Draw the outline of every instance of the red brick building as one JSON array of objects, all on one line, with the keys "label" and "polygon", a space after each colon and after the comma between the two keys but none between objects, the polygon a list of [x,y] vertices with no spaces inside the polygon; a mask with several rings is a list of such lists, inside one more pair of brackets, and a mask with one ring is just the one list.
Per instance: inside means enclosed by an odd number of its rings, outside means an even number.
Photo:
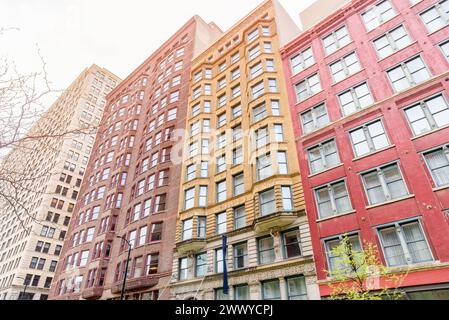
[{"label": "red brick building", "polygon": [[80,195],[68,233],[52,287],[51,299],[114,299],[119,297],[124,277],[128,248],[127,242],[119,237],[125,237],[132,248],[126,284],[126,299],[163,299],[169,296],[168,284],[172,275],[172,257],[174,244],[181,169],[179,160],[182,156],[175,153],[177,143],[176,130],[184,130],[189,90],[190,65],[192,58],[221,33],[214,23],[207,24],[200,17],[196,16],[191,19],[107,96],[107,104],[81,189]]},{"label": "red brick building", "polygon": [[[335,262],[330,250],[340,243],[341,235],[348,234],[354,247],[360,247],[364,240],[375,243],[379,249],[381,261],[394,270],[404,270],[408,272],[401,286],[408,299],[424,298],[449,299],[449,71],[449,1],[422,0],[338,1],[339,8],[327,8],[328,1],[321,0],[302,13],[305,31],[282,49],[299,159],[321,295],[326,297],[330,292],[328,284],[331,279],[324,270],[332,270]],[[314,18],[327,11],[326,17]]]}]

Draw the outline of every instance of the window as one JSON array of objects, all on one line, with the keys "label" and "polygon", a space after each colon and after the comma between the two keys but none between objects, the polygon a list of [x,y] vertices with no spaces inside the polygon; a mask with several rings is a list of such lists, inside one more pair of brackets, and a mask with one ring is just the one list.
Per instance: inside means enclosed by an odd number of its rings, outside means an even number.
[{"label": "window", "polygon": [[138,182],[137,188],[137,192],[136,196],[139,196],[143,194],[144,193],[145,185],[145,180],[142,180]]},{"label": "window", "polygon": [[[201,154],[205,155],[209,153],[209,140],[207,139],[202,139],[201,142]],[[221,135],[222,139],[225,139],[225,135]]]},{"label": "window", "polygon": [[335,139],[334,139],[321,143],[309,149],[308,150],[308,157],[311,173],[314,174],[335,166],[341,163],[340,161],[336,144]]},{"label": "window", "polygon": [[449,184],[449,145],[437,149],[426,153],[424,153],[424,158],[432,175],[435,186],[440,187],[445,186]]},{"label": "window", "polygon": [[296,230],[293,230],[282,233],[282,238],[283,250],[284,258],[288,259],[291,258],[301,256],[300,234],[299,229],[294,229]]},{"label": "window", "polygon": [[147,256],[146,267],[146,275],[155,274],[158,272],[159,253],[154,253]]},{"label": "window", "polygon": [[251,67],[250,70],[250,78],[252,79],[256,77],[261,74],[262,74],[263,70],[262,66],[262,62],[258,62],[258,63]]},{"label": "window", "polygon": [[187,181],[190,181],[196,178],[196,165],[195,163],[190,165],[186,168]]},{"label": "window", "polygon": [[273,51],[272,52],[272,47],[271,42],[264,42],[263,45],[263,49],[265,53],[272,53]]},{"label": "window", "polygon": [[50,272],[54,272],[56,269],[57,261],[53,261],[55,260],[51,261],[49,269]]},{"label": "window", "polygon": [[194,142],[189,145],[189,156],[192,157],[196,156],[198,153],[198,142]]},{"label": "window", "polygon": [[409,88],[426,80],[430,78],[431,76],[423,60],[420,56],[418,56],[411,59],[401,63],[400,65],[393,68],[387,71],[389,77],[395,92],[400,92]]},{"label": "window", "polygon": [[269,92],[278,92],[277,84],[277,80],[275,79],[268,79],[268,84]]},{"label": "window", "polygon": [[302,81],[295,85],[295,89],[297,97],[297,102],[301,102],[321,91],[322,89],[320,82],[320,80],[318,74],[314,74],[306,78]]},{"label": "window", "polygon": [[260,129],[259,129],[255,132],[256,148],[258,149],[268,144],[269,142],[269,136],[268,127],[264,127]]},{"label": "window", "polygon": [[234,196],[237,196],[243,193],[244,191],[244,177],[243,173],[241,173],[234,176],[233,177],[233,190]]},{"label": "window", "polygon": [[135,244],[137,235],[137,231],[135,230],[134,230],[130,232],[128,238],[129,244],[130,242],[130,247],[133,248],[135,247]]},{"label": "window", "polygon": [[390,267],[400,266],[433,261],[433,258],[425,236],[419,221],[411,221],[409,222],[398,222],[393,225],[382,228],[378,230],[385,258],[388,265]]},{"label": "window", "polygon": [[288,170],[287,155],[286,151],[279,151],[277,152],[278,170],[279,174],[288,174]]},{"label": "window", "polygon": [[270,189],[259,194],[260,212],[261,217],[262,217],[275,213],[276,211],[275,194],[274,189]]},{"label": "window", "polygon": [[141,226],[139,233],[139,238],[137,244],[137,246],[141,246],[145,244],[146,242],[147,237],[147,233],[148,227],[146,226],[142,227]]},{"label": "window", "polygon": [[449,125],[449,106],[442,94],[438,94],[438,95],[427,99],[405,109],[405,113],[409,123],[415,135],[419,135],[447,125]]},{"label": "window", "polygon": [[259,35],[259,31],[260,30],[256,29],[252,31],[247,35],[247,39],[248,43],[256,39]]},{"label": "window", "polygon": [[232,110],[232,118],[234,119],[240,116],[241,116],[242,112],[241,106],[240,104],[238,105],[233,107]]},{"label": "window", "polygon": [[89,250],[85,250],[87,251],[82,251],[81,254],[80,262],[79,266],[82,267],[86,265],[87,263],[88,258],[89,254]]},{"label": "window", "polygon": [[282,198],[283,210],[286,211],[293,211],[293,203],[292,192],[291,187],[287,186],[282,186],[281,189]]},{"label": "window", "polygon": [[284,140],[283,129],[283,125],[281,124],[275,124],[274,127],[275,137],[275,141],[278,142],[283,142]]},{"label": "window", "polygon": [[200,131],[200,122],[198,121],[194,123],[190,126],[190,136],[192,137],[199,133]]},{"label": "window", "polygon": [[253,115],[253,122],[257,122],[267,117],[267,115],[265,103],[255,107],[254,107],[252,111]]},{"label": "window", "polygon": [[449,41],[445,41],[444,43],[440,44],[440,47],[443,53],[447,60],[448,59],[449,61]]},{"label": "window", "polygon": [[193,219],[187,219],[189,220],[184,220],[182,224],[183,225],[182,230],[182,240],[185,241],[193,238]]},{"label": "window", "polygon": [[278,116],[282,115],[280,113],[280,105],[278,100],[271,100],[271,107],[272,115],[274,116]]},{"label": "window", "polygon": [[[334,253],[333,250],[342,244],[343,235],[335,238],[331,239],[325,241],[325,246],[326,254],[329,270],[330,272],[338,270],[342,270],[342,271],[346,270],[350,273],[350,266],[343,263],[342,258]],[[361,247],[358,234],[354,234],[352,235],[348,235],[348,241],[354,251],[360,251]]]},{"label": "window", "polygon": [[226,159],[225,154],[222,155],[216,158],[216,172],[219,173],[220,173],[226,170]]},{"label": "window", "polygon": [[168,111],[167,117],[167,121],[170,121],[176,119],[177,115],[177,108],[173,108]]},{"label": "window", "polygon": [[207,79],[211,79],[212,77],[212,70],[210,69],[205,69],[205,78]]},{"label": "window", "polygon": [[257,45],[255,46],[250,49],[249,50],[248,54],[249,58],[249,60],[252,60],[257,57],[260,53],[260,49],[259,45]]},{"label": "window", "polygon": [[155,202],[154,207],[155,205],[155,211],[156,213],[161,212],[166,210],[166,194],[164,194],[156,196]]},{"label": "window", "polygon": [[297,55],[290,59],[290,62],[292,70],[293,75],[295,75],[302,71],[306,69],[315,63],[313,52],[312,48],[310,47]]},{"label": "window", "polygon": [[236,53],[231,56],[231,64],[233,64],[237,62],[240,58],[240,56],[239,52]]},{"label": "window", "polygon": [[343,115],[346,116],[364,108],[373,104],[374,102],[369,88],[366,82],[362,83],[349,89],[338,95],[339,100],[342,110]]},{"label": "window", "polygon": [[202,124],[203,122],[202,131],[204,133],[209,133],[210,131],[210,119],[203,119],[203,120]]},{"label": "window", "polygon": [[217,83],[217,91],[222,88],[226,86],[226,77],[222,77],[224,78],[219,79]]},{"label": "window", "polygon": [[241,69],[238,68],[234,69],[231,73],[231,80],[234,80],[238,78],[239,76],[240,78],[240,70]]},{"label": "window", "polygon": [[241,92],[241,90],[240,85],[236,85],[238,86],[234,86],[231,90],[231,96],[232,98],[236,98],[236,97],[240,96]]},{"label": "window", "polygon": [[261,156],[256,159],[257,180],[262,180],[267,178],[271,176],[272,174],[271,161],[271,157],[269,153]]},{"label": "window", "polygon": [[148,178],[147,185],[147,190],[149,191],[153,190],[154,186],[155,176],[154,174],[152,175]]},{"label": "window", "polygon": [[206,237],[206,217],[198,217],[198,231],[197,229],[198,234],[198,238],[203,239],[207,238]]},{"label": "window", "polygon": [[380,59],[382,59],[407,46],[411,44],[411,40],[404,26],[400,24],[400,26],[386,33],[373,41],[374,45]]},{"label": "window", "polygon": [[195,276],[198,277],[203,277],[206,275],[207,269],[207,253],[202,253],[195,256]]},{"label": "window", "polygon": [[252,99],[255,99],[259,97],[264,94],[264,82],[262,81],[251,87],[251,93]]},{"label": "window", "polygon": [[227,66],[226,62],[221,63],[218,67],[218,71],[221,72],[225,70]]},{"label": "window", "polygon": [[215,272],[218,273],[222,273],[223,271],[223,262],[224,260],[223,256],[223,252],[222,248],[215,250]]},{"label": "window", "polygon": [[431,33],[444,27],[448,25],[449,21],[449,1],[443,0],[438,3],[434,6],[422,13],[420,15],[430,34]]},{"label": "window", "polygon": [[385,0],[375,5],[362,14],[362,18],[364,22],[366,29],[370,31],[376,28],[380,25],[396,16],[396,13],[389,0]]},{"label": "window", "polygon": [[244,285],[240,285],[234,286],[234,300],[250,300],[249,289],[248,285],[246,284],[242,284]]},{"label": "window", "polygon": [[377,120],[358,128],[350,131],[350,135],[355,155],[358,157],[362,156],[381,149],[388,147],[390,144],[389,140],[387,136],[381,120]]},{"label": "window", "polygon": [[324,103],[316,106],[304,112],[300,115],[302,127],[305,134],[312,132],[324,126],[330,122],[329,115],[328,117],[327,109]]},{"label": "window", "polygon": [[340,181],[338,182],[331,183],[321,188],[315,189],[315,195],[317,203],[319,216],[321,218],[326,218],[350,211],[352,210],[352,206],[350,200],[347,190],[345,181]]},{"label": "window", "polygon": [[191,188],[185,191],[185,210],[188,210],[194,207],[195,203],[195,188]]},{"label": "window", "polygon": [[200,106],[201,108],[200,104],[198,104],[192,107],[192,117],[193,117],[197,116],[200,112]]},{"label": "window", "polygon": [[151,167],[155,167],[158,163],[158,152],[157,152],[153,154],[152,153],[151,162]]},{"label": "window", "polygon": [[226,132],[223,132],[223,133],[217,136],[217,148],[220,149],[225,147],[226,145]]},{"label": "window", "polygon": [[279,300],[281,299],[280,288],[280,284],[278,279],[274,279],[276,280],[263,281],[262,284],[262,296],[263,300]]},{"label": "window", "polygon": [[218,289],[214,289],[214,300],[229,300],[229,296],[228,294],[224,294],[223,289],[224,288],[216,288]]},{"label": "window", "polygon": [[399,164],[396,163],[385,166],[379,167],[363,174],[362,175],[364,186],[370,205],[372,205],[384,202],[402,197],[409,194],[398,165]]},{"label": "window", "polygon": [[288,300],[306,300],[308,299],[307,294],[307,290],[304,276],[298,276],[296,277],[287,278],[286,280],[287,284],[287,290]]},{"label": "window", "polygon": [[233,165],[237,165],[242,163],[243,161],[243,151],[242,147],[240,147],[238,148],[233,150]]},{"label": "window", "polygon": [[100,186],[97,190],[96,199],[103,199],[104,197],[105,192],[105,188],[103,185],[101,188]]},{"label": "window", "polygon": [[327,55],[328,55],[334,52],[350,43],[351,41],[349,34],[347,30],[346,26],[342,26],[342,27],[333,32],[329,35],[324,38],[323,37],[323,42],[326,54]]},{"label": "window", "polygon": [[90,242],[94,239],[93,238],[95,231],[95,227],[93,227],[88,229],[87,230],[86,241],[84,242]]},{"label": "window", "polygon": [[334,63],[330,64],[330,69],[335,83],[339,82],[360,70],[361,70],[361,67],[355,52],[352,52]]},{"label": "window", "polygon": [[35,269],[39,259],[38,257],[32,257],[31,261],[30,262],[29,268],[34,269]]},{"label": "window", "polygon": [[219,128],[225,125],[226,123],[226,113],[223,113],[217,116],[217,128]]},{"label": "window", "polygon": [[31,284],[31,286],[36,287],[37,287],[39,283],[40,277],[39,275],[34,275],[33,280]]},{"label": "window", "polygon": [[218,107],[221,108],[219,107],[224,107],[226,105],[227,99],[226,94],[224,94],[218,97]]},{"label": "window", "polygon": [[162,240],[162,228],[163,224],[161,223],[153,223],[151,227],[151,242],[158,241]]},{"label": "window", "polygon": [[151,207],[151,199],[147,199],[143,204],[143,215],[144,217],[148,217],[150,215]]},{"label": "window", "polygon": [[226,200],[226,180],[224,180],[217,183],[216,184],[216,196],[217,202],[222,202]]},{"label": "window", "polygon": [[246,243],[237,244],[233,246],[234,270],[235,269],[239,269],[244,268],[248,266],[248,252],[247,243],[245,242]]},{"label": "window", "polygon": [[179,259],[179,280],[184,280],[188,279],[189,275],[189,266],[190,262],[188,257],[184,257],[184,258]]},{"label": "window", "polygon": [[227,231],[226,222],[227,224],[226,217],[226,212],[223,212],[216,215],[216,234],[219,235],[226,233]]},{"label": "window", "polygon": [[234,213],[234,228],[235,230],[246,227],[246,218],[245,207],[244,205],[233,209]]},{"label": "window", "polygon": [[200,166],[200,177],[203,178],[207,178],[208,176],[208,161],[201,161]]}]

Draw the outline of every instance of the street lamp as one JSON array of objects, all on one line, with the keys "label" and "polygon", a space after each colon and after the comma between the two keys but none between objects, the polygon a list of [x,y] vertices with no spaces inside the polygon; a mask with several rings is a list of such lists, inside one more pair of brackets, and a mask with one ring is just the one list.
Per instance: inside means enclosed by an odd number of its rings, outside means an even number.
[{"label": "street lamp", "polygon": [[24,281],[24,289],[22,293],[23,297],[23,299],[20,299],[20,293],[19,296],[18,300],[27,300],[26,297],[26,290],[28,286],[28,281],[22,277],[18,276],[15,277]]},{"label": "street lamp", "polygon": [[117,238],[119,238],[125,241],[128,245],[128,252],[126,264],[125,268],[125,272],[123,281],[122,286],[120,300],[123,300],[125,291],[126,281],[128,270],[129,265],[130,255],[132,248],[131,244],[125,237],[121,236],[117,236]]}]

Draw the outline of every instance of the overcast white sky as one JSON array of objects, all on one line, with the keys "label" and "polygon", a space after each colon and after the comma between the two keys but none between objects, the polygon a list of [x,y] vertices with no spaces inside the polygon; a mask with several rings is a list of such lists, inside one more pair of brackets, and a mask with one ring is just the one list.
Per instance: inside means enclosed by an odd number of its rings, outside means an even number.
[{"label": "overcast white sky", "polygon": [[[194,14],[198,14],[207,22],[213,21],[223,30],[227,29],[263,1],[261,0],[38,0],[0,0],[0,28],[18,27],[20,31],[10,31],[0,36],[0,56],[6,56],[15,62],[19,69],[25,72],[40,70],[41,65],[37,53],[36,45],[38,45],[47,64],[47,68],[52,87],[56,89],[65,89],[83,69],[95,63],[108,69],[123,79],[139,65]],[[298,13],[316,0],[279,0],[295,21],[299,25]]]}]

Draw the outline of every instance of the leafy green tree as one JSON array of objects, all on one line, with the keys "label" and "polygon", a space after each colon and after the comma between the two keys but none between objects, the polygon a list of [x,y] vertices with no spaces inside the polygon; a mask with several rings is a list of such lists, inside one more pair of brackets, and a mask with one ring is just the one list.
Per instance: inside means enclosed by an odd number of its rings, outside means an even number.
[{"label": "leafy green tree", "polygon": [[398,300],[401,296],[398,287],[404,276],[400,274],[391,272],[390,268],[383,265],[379,259],[378,249],[376,245],[369,242],[364,242],[363,248],[358,248],[352,243],[346,234],[339,245],[330,251],[334,259],[332,271],[325,270],[332,279],[332,281],[329,285],[332,291],[330,298],[333,300],[385,300],[383,299]]}]

